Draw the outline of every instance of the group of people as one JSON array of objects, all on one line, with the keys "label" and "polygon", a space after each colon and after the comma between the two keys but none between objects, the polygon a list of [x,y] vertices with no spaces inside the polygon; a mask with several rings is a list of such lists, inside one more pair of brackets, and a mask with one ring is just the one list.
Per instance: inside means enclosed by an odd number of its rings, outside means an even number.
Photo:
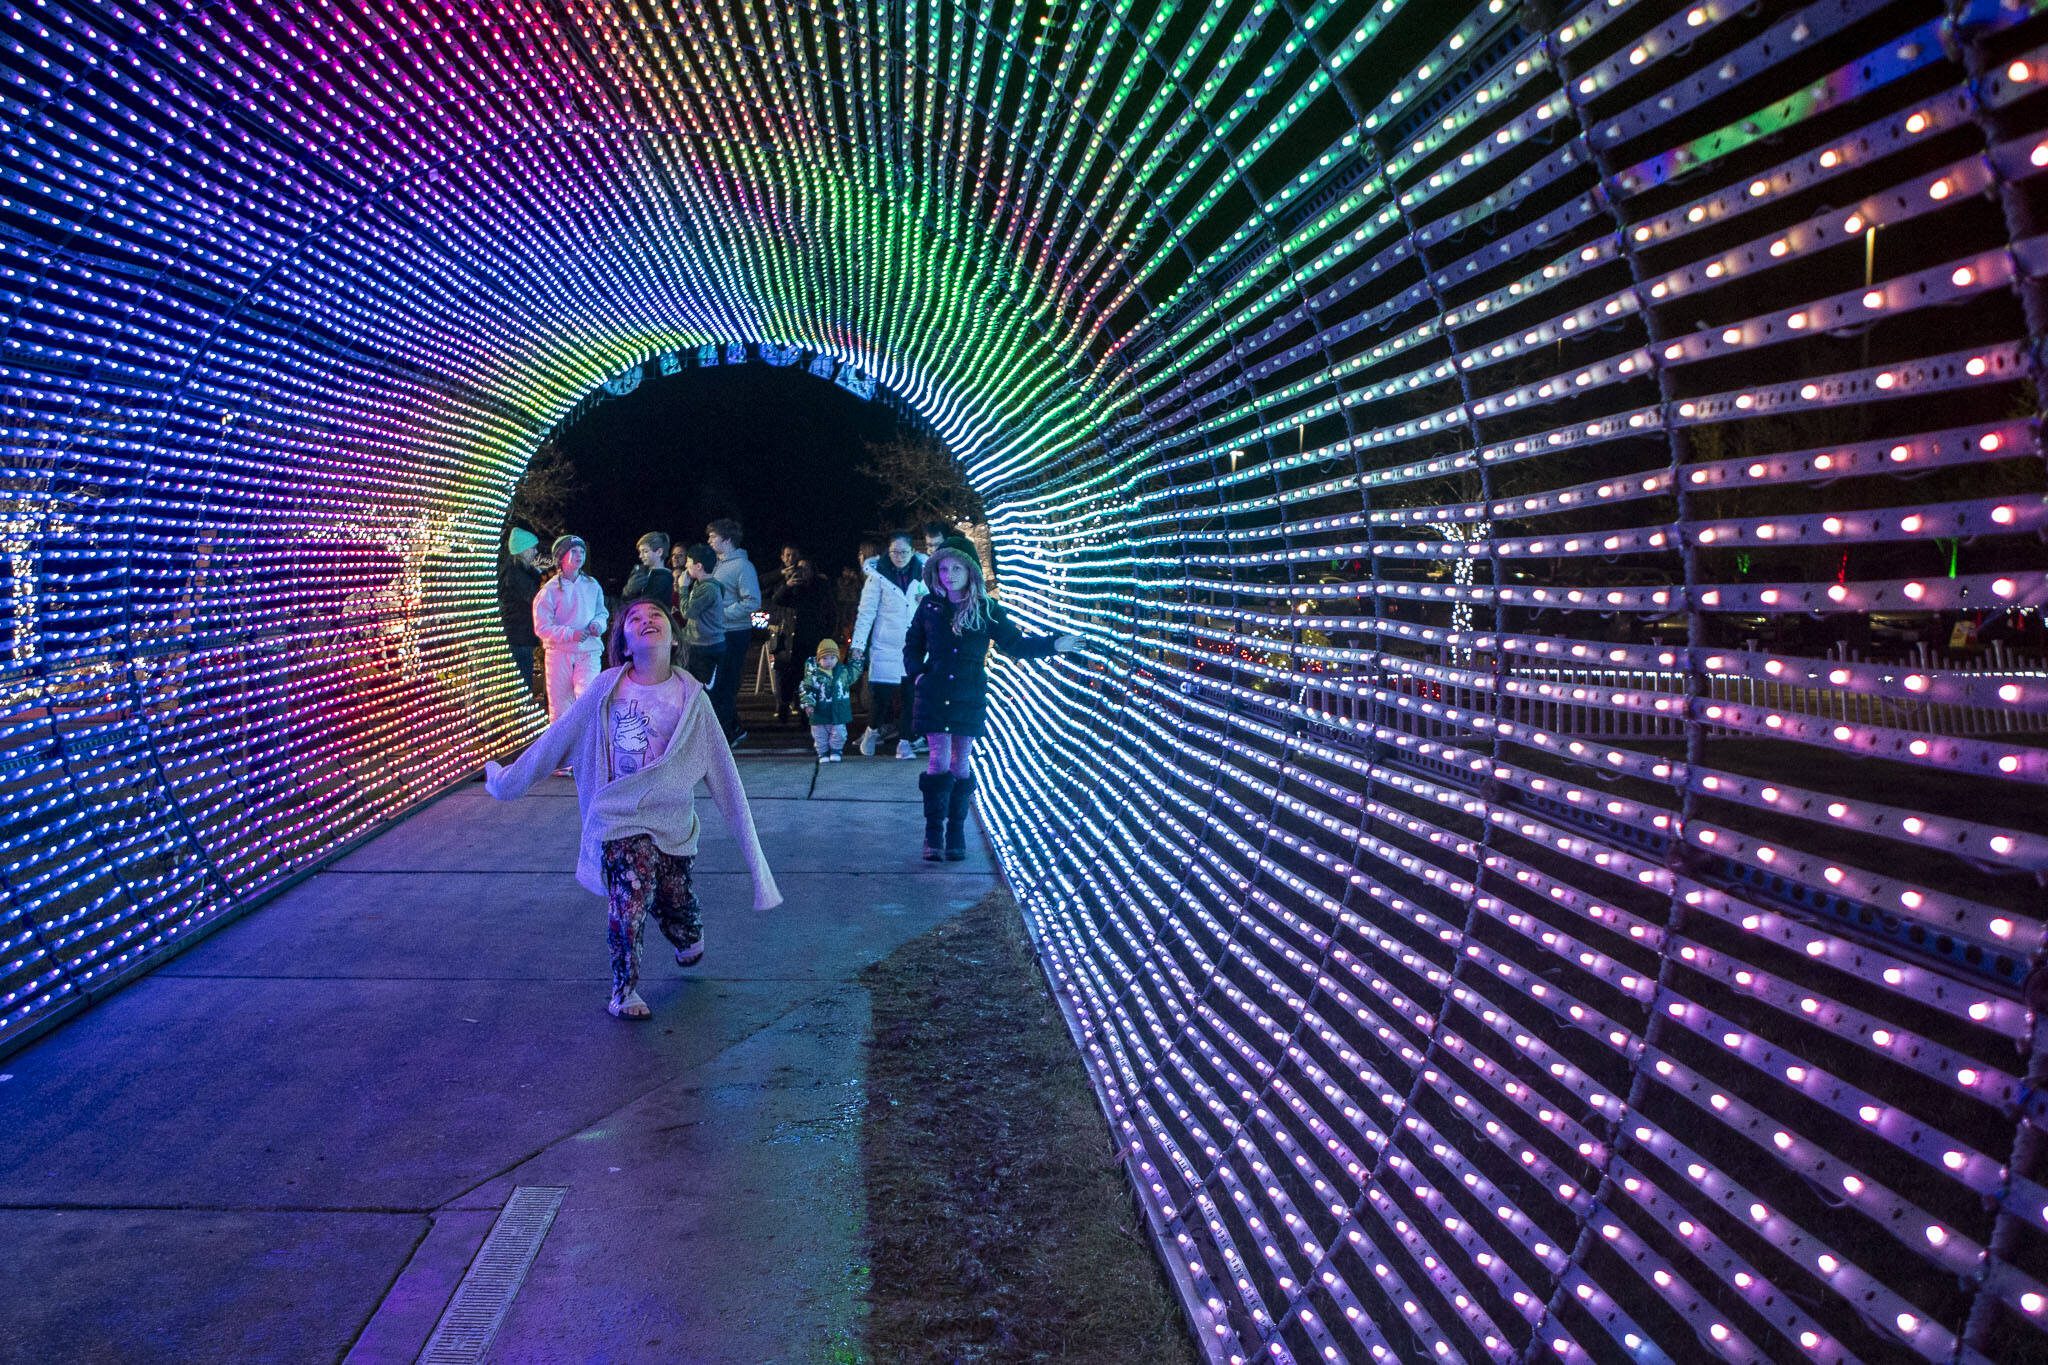
[{"label": "group of people", "polygon": [[[674,614],[680,667],[711,692],[714,713],[729,744],[744,737],[738,728],[737,695],[756,610],[762,605],[760,580],[740,543],[742,530],[738,522],[722,518],[709,524],[705,542],[678,547],[665,532],[649,532],[636,543],[637,563],[622,596],[621,609],[638,600],[653,600]],[[507,629],[521,677],[533,687],[535,649],[543,653],[545,696],[550,721],[560,719],[604,671],[606,625],[610,615],[602,587],[586,570],[589,549],[580,535],[564,534],[550,546],[555,572],[545,577],[537,536],[521,527],[508,534]],[[529,604],[522,624],[518,603]],[[723,666],[730,650],[734,663]]]},{"label": "group of people", "polygon": [[[666,534],[650,533],[638,541],[638,563],[615,619],[586,567],[588,548],[579,536],[562,535],[551,546],[556,572],[542,580],[537,536],[515,527],[508,538],[512,593],[531,589],[531,640],[513,639],[514,655],[531,687],[534,649],[542,649],[550,725],[511,765],[487,764],[486,787],[497,799],[513,800],[551,772],[574,776],[582,825],[577,871],[580,883],[608,899],[612,986],[608,1009],[616,1018],[645,1019],[652,1013],[637,991],[645,920],[651,914],[683,967],[702,961],[702,923],[691,875],[699,835],[693,792],[704,781],[749,865],[758,910],[782,900],[758,838],[731,750],[741,740],[736,699],[763,590],[736,520],[711,522],[704,543],[676,549]],[[871,723],[859,746],[867,756],[893,741],[898,758],[915,758],[920,735],[928,764],[919,779],[924,819],[924,860],[963,860],[975,784],[970,758],[987,713],[986,656],[992,643],[1016,659],[1079,650],[1079,637],[1025,634],[986,590],[980,556],[952,527],[937,522],[923,529],[927,552],[919,556],[910,531],[898,532],[861,564],[862,584],[845,652],[832,632],[837,595],[798,551],[788,550],[769,602],[786,613],[790,655],[803,661],[779,694],[804,710],[820,764],[842,760],[857,680],[866,672]],[[807,650],[798,645],[823,622]]]}]

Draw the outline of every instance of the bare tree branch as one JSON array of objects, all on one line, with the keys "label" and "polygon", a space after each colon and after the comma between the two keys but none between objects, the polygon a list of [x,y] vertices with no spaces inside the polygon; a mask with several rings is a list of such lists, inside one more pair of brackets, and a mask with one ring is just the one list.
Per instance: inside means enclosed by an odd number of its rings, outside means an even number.
[{"label": "bare tree branch", "polygon": [[866,458],[859,470],[882,485],[882,506],[906,524],[914,525],[931,520],[982,522],[985,518],[982,502],[967,481],[961,467],[942,446],[916,437],[898,436],[887,441],[866,443]]},{"label": "bare tree branch", "polygon": [[545,543],[564,532],[569,504],[583,490],[573,462],[553,440],[540,445],[515,490],[510,511],[511,520],[530,529]]}]

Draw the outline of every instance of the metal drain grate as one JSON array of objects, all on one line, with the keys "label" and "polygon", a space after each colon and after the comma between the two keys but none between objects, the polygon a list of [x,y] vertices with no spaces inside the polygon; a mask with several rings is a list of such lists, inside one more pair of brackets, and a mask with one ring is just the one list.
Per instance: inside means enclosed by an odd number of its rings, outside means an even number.
[{"label": "metal drain grate", "polygon": [[567,1192],[564,1187],[517,1187],[511,1194],[419,1356],[417,1365],[472,1365],[482,1359],[526,1277]]}]

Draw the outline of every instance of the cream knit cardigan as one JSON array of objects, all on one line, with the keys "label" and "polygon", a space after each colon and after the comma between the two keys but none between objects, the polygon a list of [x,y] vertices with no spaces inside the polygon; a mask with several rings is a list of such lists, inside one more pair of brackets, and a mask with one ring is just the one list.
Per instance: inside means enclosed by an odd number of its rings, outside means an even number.
[{"label": "cream knit cardigan", "polygon": [[639,834],[651,835],[660,851],[677,856],[694,856],[698,845],[699,828],[693,790],[703,780],[740,848],[754,881],[756,910],[772,909],[783,900],[762,852],[738,771],[703,687],[680,669],[676,674],[686,691],[683,715],[663,757],[637,772],[611,782],[610,711],[613,696],[627,667],[610,668],[511,765],[486,764],[486,787],[495,799],[512,801],[565,762],[572,762],[582,823],[577,880],[593,893],[606,894],[600,863],[603,843]]}]

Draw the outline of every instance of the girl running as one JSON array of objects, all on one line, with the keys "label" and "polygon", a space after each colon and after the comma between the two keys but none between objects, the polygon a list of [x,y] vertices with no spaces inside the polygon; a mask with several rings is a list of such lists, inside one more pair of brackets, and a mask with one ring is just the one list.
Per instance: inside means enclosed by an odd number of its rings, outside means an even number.
[{"label": "girl running", "polygon": [[486,764],[486,787],[497,800],[514,800],[559,765],[572,759],[583,828],[576,871],[580,884],[608,899],[612,986],[608,1010],[615,1018],[646,1019],[652,1013],[637,991],[645,916],[651,912],[675,949],[678,966],[689,966],[702,958],[701,921],[690,878],[699,836],[693,789],[705,781],[753,876],[756,910],[771,909],[783,899],[762,853],[740,777],[702,684],[675,666],[672,620],[665,603],[641,597],[626,604],[608,642],[606,672],[511,765]]}]

